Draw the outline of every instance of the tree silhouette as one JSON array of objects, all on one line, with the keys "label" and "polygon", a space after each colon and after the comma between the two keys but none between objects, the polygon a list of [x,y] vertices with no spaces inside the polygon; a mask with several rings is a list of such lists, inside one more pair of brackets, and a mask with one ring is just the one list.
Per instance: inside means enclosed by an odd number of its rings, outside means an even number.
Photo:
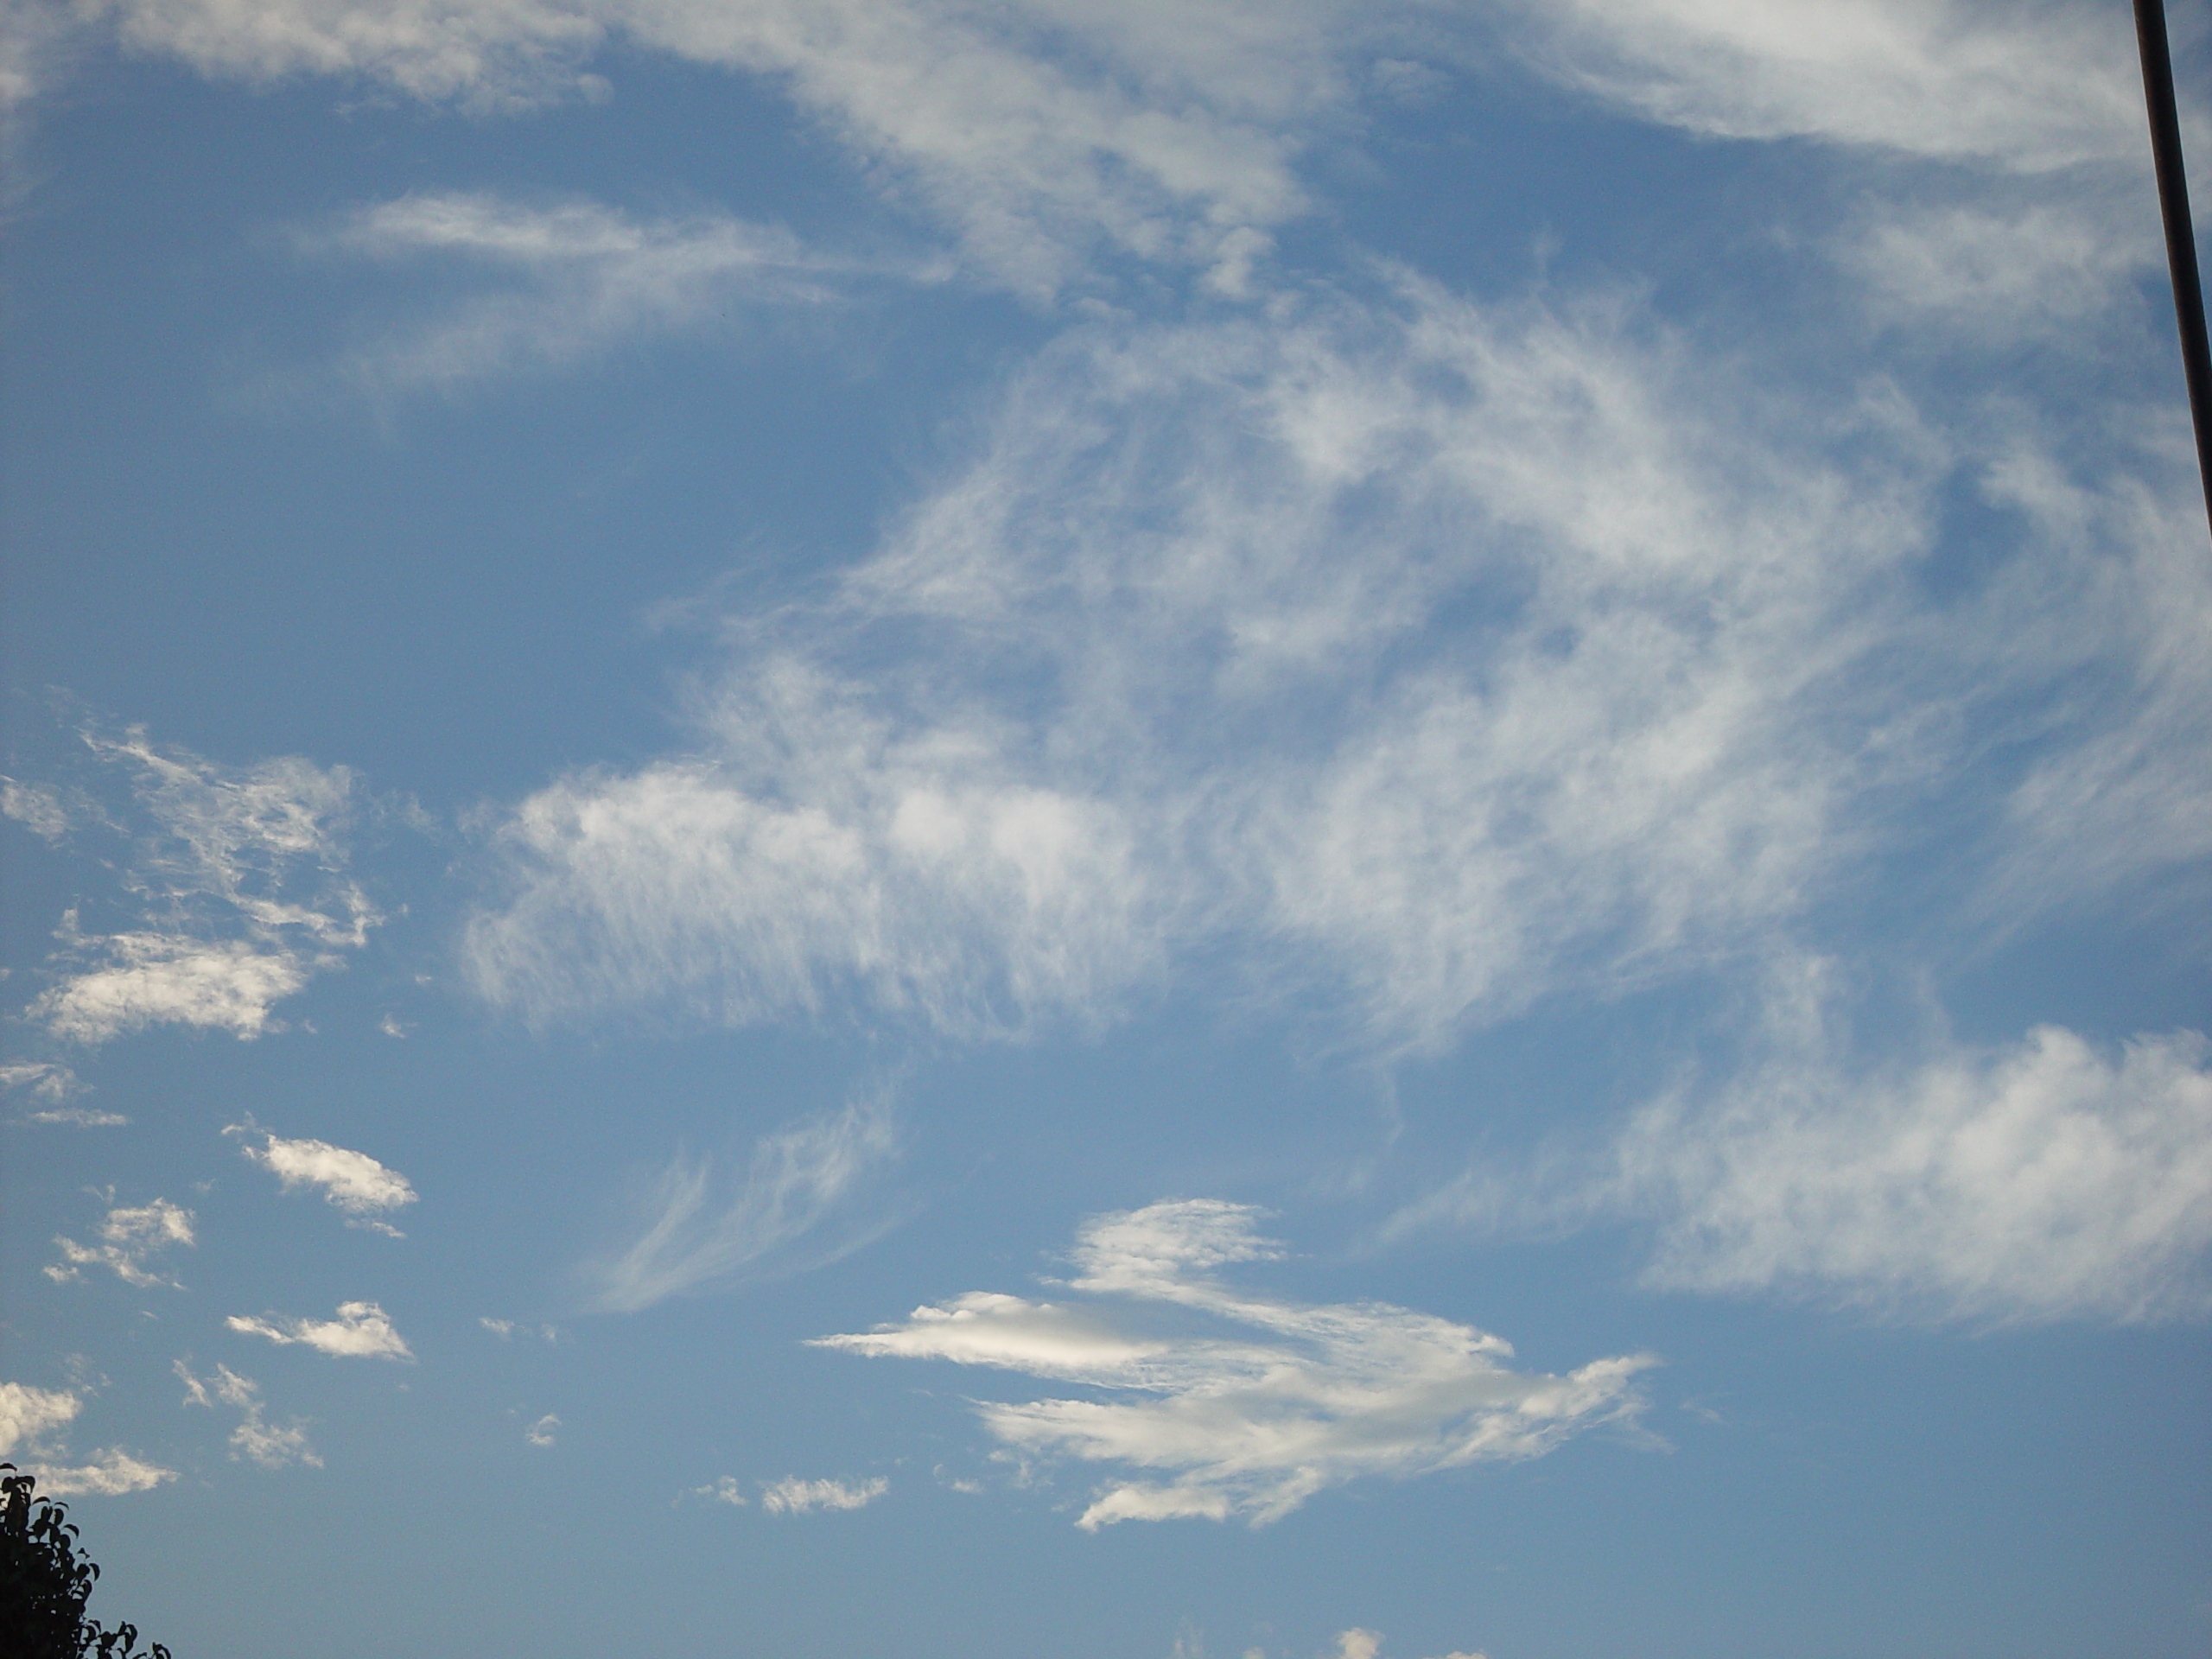
[{"label": "tree silhouette", "polygon": [[66,1506],[48,1498],[33,1497],[35,1478],[16,1472],[14,1464],[0,1463],[8,1473],[0,1483],[0,1649],[14,1659],[172,1659],[168,1648],[155,1643],[149,1656],[136,1652],[137,1630],[125,1622],[109,1630],[85,1616],[85,1607],[100,1571],[78,1544],[78,1528],[66,1521]]}]

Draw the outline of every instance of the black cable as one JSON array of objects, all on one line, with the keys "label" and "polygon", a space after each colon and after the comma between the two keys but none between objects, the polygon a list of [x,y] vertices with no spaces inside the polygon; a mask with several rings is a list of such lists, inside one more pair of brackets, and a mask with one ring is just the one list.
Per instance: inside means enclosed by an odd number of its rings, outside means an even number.
[{"label": "black cable", "polygon": [[2212,522],[2212,344],[2208,344],[2206,321],[2185,178],[2163,0],[2133,0],[2154,161],[2180,335],[2185,378],[2192,411],[2202,486],[2206,493],[2208,522]]}]

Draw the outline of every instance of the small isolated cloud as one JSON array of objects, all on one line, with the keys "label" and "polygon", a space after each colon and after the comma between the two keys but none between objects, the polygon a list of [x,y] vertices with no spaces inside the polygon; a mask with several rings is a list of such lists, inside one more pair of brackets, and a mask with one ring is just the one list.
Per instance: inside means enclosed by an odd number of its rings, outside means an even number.
[{"label": "small isolated cloud", "polygon": [[556,1414],[548,1413],[524,1427],[524,1433],[525,1440],[533,1446],[548,1447],[556,1444],[557,1432],[561,1425],[561,1419]]},{"label": "small isolated cloud", "polygon": [[232,1315],[225,1322],[233,1331],[261,1337],[282,1345],[302,1344],[332,1356],[412,1360],[413,1355],[378,1304],[370,1301],[350,1301],[339,1305],[335,1319],[319,1320],[271,1314],[258,1319]]},{"label": "small isolated cloud", "polygon": [[242,1419],[230,1437],[231,1458],[250,1461],[269,1470],[296,1465],[322,1467],[322,1459],[311,1445],[305,1432],[305,1420],[295,1418],[289,1425],[274,1425],[268,1419],[257,1383],[218,1363],[212,1381],[195,1376],[185,1360],[178,1360],[173,1369],[186,1387],[186,1405],[211,1408],[217,1402],[238,1410]]},{"label": "small isolated cloud", "polygon": [[379,329],[378,344],[355,353],[347,365],[353,377],[370,387],[454,387],[517,369],[560,366],[594,356],[628,338],[667,332],[723,319],[734,308],[817,308],[837,302],[855,278],[891,270],[813,252],[787,231],[712,213],[677,219],[639,219],[613,207],[584,200],[538,207],[475,192],[415,194],[359,210],[337,231],[305,238],[309,249],[380,260],[437,261],[495,283],[415,329]]},{"label": "small isolated cloud", "polygon": [[[1356,1627],[1338,1633],[1336,1659],[1380,1659],[1384,1637],[1381,1632]],[[1437,1659],[1485,1659],[1485,1656],[1478,1652],[1455,1652],[1440,1656]]]},{"label": "small isolated cloud", "polygon": [[122,880],[137,915],[132,926],[88,933],[73,909],[57,929],[59,977],[27,1010],[28,1017],[62,1039],[90,1046],[164,1023],[226,1031],[249,1039],[274,1028],[272,1008],[363,944],[379,917],[345,873],[344,829],[355,810],[353,781],[345,767],[322,769],[296,757],[225,769],[184,751],[159,749],[136,727],[116,740],[87,727],[79,734],[96,762],[130,776],[128,823],[104,824],[131,836]]},{"label": "small isolated cloud", "polygon": [[885,1494],[889,1482],[882,1478],[849,1483],[830,1479],[808,1480],[791,1477],[762,1486],[760,1505],[767,1514],[802,1514],[822,1510],[849,1510],[862,1508]]},{"label": "small isolated cloud", "polygon": [[[417,1195],[406,1178],[369,1155],[316,1140],[285,1140],[263,1130],[264,1144],[242,1146],[243,1156],[278,1175],[285,1192],[303,1186],[321,1188],[327,1201],[346,1215],[350,1224],[401,1236],[382,1216],[416,1201]],[[257,1132],[251,1126],[233,1125],[225,1130],[226,1135]]]},{"label": "small isolated cloud", "polygon": [[97,1244],[87,1246],[65,1236],[56,1236],[63,1260],[43,1269],[48,1277],[60,1282],[78,1280],[86,1267],[108,1267],[127,1283],[140,1287],[176,1284],[156,1268],[155,1259],[173,1247],[194,1245],[193,1211],[158,1197],[147,1205],[111,1207],[102,1221]]},{"label": "small isolated cloud", "polygon": [[60,1461],[60,1437],[82,1410],[82,1397],[68,1390],[44,1389],[13,1382],[0,1382],[0,1458],[18,1462],[48,1496],[116,1495],[146,1490],[175,1478],[175,1471],[144,1461],[113,1446],[96,1452],[89,1463],[73,1465]]},{"label": "small isolated cloud", "polygon": [[634,1312],[676,1294],[715,1284],[823,1266],[871,1243],[899,1219],[879,1209],[862,1217],[852,1215],[853,1203],[897,1154],[897,1140],[887,1097],[873,1092],[836,1113],[816,1116],[760,1139],[739,1175],[709,1159],[677,1158],[655,1180],[644,1200],[641,1228],[630,1245],[592,1269],[598,1308]]},{"label": "small isolated cloud", "polygon": [[1256,1527],[1291,1512],[1318,1491],[1370,1475],[1406,1478],[1479,1462],[1535,1458],[1597,1424],[1630,1419],[1642,1407],[1632,1378],[1654,1362],[1648,1355],[1599,1359],[1563,1377],[1513,1371],[1510,1344],[1474,1328],[1381,1302],[1308,1307],[1236,1290],[1213,1275],[1213,1268],[1276,1258],[1281,1248],[1257,1233],[1258,1211],[1247,1205],[1198,1199],[1102,1217],[1083,1227],[1076,1250],[1081,1302],[1033,1302],[1012,1295],[974,1292],[869,1333],[820,1338],[815,1344],[869,1356],[944,1359],[1077,1383],[1106,1396],[977,1405],[984,1426],[1011,1453],[1070,1458],[1141,1471],[1103,1484],[1077,1523],[1088,1529],[1124,1520],[1241,1516]]},{"label": "small isolated cloud", "polygon": [[724,1476],[709,1484],[690,1489],[691,1496],[734,1506],[746,1506],[748,1502],[736,1477]]}]

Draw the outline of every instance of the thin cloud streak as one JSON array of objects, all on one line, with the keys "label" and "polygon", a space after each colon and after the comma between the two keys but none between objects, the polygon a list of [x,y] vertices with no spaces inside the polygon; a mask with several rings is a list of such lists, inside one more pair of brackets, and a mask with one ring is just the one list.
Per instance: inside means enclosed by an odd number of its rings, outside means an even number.
[{"label": "thin cloud streak", "polygon": [[675,1295],[824,1266],[873,1242],[902,1218],[895,1211],[856,1214],[856,1205],[898,1156],[899,1144],[888,1094],[869,1092],[833,1114],[823,1114],[758,1139],[741,1176],[715,1159],[677,1156],[656,1179],[643,1199],[640,1229],[630,1244],[588,1269],[594,1307],[601,1312],[637,1312]]},{"label": "thin cloud streak", "polygon": [[234,1332],[261,1337],[279,1345],[302,1344],[334,1357],[369,1357],[412,1361],[413,1354],[378,1303],[362,1300],[340,1304],[334,1319],[321,1320],[273,1314],[259,1318],[229,1316],[225,1324]]},{"label": "thin cloud streak", "polygon": [[850,302],[859,283],[887,278],[929,279],[928,267],[836,257],[806,248],[787,231],[714,213],[644,220],[589,200],[535,206],[480,192],[416,194],[358,209],[334,230],[302,234],[300,245],[311,254],[450,268],[487,276],[502,286],[474,294],[422,322],[392,327],[346,358],[343,372],[371,390],[447,389],[532,367],[559,368],[596,356],[627,340],[693,327],[738,308],[758,316],[776,310],[810,310]]}]

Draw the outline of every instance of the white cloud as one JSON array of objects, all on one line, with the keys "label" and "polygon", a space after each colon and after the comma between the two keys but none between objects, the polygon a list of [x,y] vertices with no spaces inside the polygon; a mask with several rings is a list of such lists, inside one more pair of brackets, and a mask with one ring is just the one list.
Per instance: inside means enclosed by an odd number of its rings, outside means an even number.
[{"label": "white cloud", "polygon": [[724,1475],[710,1484],[690,1489],[692,1495],[733,1506],[746,1506],[748,1503],[736,1478]]},{"label": "white cloud", "polygon": [[56,1238],[64,1260],[44,1269],[48,1276],[60,1282],[76,1280],[84,1268],[105,1266],[132,1286],[176,1285],[156,1268],[154,1259],[173,1247],[194,1245],[193,1212],[159,1197],[147,1205],[111,1207],[102,1222],[98,1245],[86,1246],[62,1236]]},{"label": "white cloud", "polygon": [[281,1345],[303,1344],[327,1355],[411,1360],[413,1355],[378,1304],[370,1301],[351,1301],[339,1305],[336,1319],[317,1320],[272,1314],[259,1319],[231,1315],[225,1323],[233,1331],[262,1337]]},{"label": "white cloud", "polygon": [[88,1494],[118,1495],[149,1489],[175,1477],[175,1471],[144,1461],[113,1446],[93,1453],[92,1462],[76,1465],[60,1462],[59,1437],[82,1411],[82,1397],[67,1390],[42,1389],[14,1382],[0,1382],[0,1458],[19,1461],[25,1472],[35,1477],[45,1496],[61,1497]]},{"label": "white cloud", "polygon": [[[1211,1274],[1212,1267],[1273,1258],[1279,1248],[1258,1236],[1251,1207],[1198,1199],[1096,1218],[1080,1231],[1071,1289],[1090,1299],[1072,1306],[975,1292],[872,1332],[821,1338],[816,1344],[870,1356],[944,1359],[1077,1383],[1109,1397],[977,1404],[982,1424],[1010,1452],[1107,1464],[1144,1473],[1102,1486],[1077,1523],[1088,1529],[1124,1520],[1242,1516],[1257,1526],[1291,1512],[1315,1493],[1364,1477],[1407,1478],[1479,1462],[1539,1457],[1573,1434],[1639,1410],[1632,1377],[1653,1361],[1641,1355],[1597,1360],[1563,1377],[1512,1371],[1509,1343],[1470,1327],[1380,1302],[1309,1307],[1238,1291]],[[1207,1315],[1212,1335],[1160,1316],[1163,1305]]]},{"label": "white cloud", "polygon": [[841,301],[856,279],[923,272],[810,251],[786,231],[714,213],[644,220],[586,200],[538,207],[477,192],[416,194],[359,210],[336,232],[304,238],[308,249],[384,260],[432,260],[492,278],[499,286],[478,292],[421,326],[386,330],[349,359],[348,372],[373,387],[455,386],[490,375],[530,366],[560,366],[597,353],[627,338],[684,327],[723,315],[732,308],[817,308]]},{"label": "white cloud", "polygon": [[56,1497],[86,1495],[117,1496],[149,1490],[177,1478],[177,1472],[112,1447],[95,1453],[91,1463],[74,1465],[37,1465],[26,1471],[36,1476],[45,1494]]},{"label": "white cloud", "polygon": [[212,1383],[194,1376],[184,1360],[178,1360],[173,1369],[187,1388],[186,1405],[210,1408],[218,1401],[241,1412],[241,1421],[230,1436],[231,1458],[247,1460],[266,1469],[276,1469],[296,1464],[320,1468],[323,1462],[306,1435],[305,1420],[295,1419],[286,1426],[269,1421],[257,1383],[218,1363]]},{"label": "white cloud", "polygon": [[56,1064],[30,1062],[0,1065],[0,1090],[25,1090],[35,1099],[54,1104],[61,1103],[84,1088],[71,1068]]},{"label": "white cloud", "polygon": [[[1337,1659],[1378,1659],[1384,1638],[1380,1632],[1356,1627],[1338,1633]],[[1455,1652],[1440,1656],[1439,1659],[1485,1659],[1481,1652]]]},{"label": "white cloud", "polygon": [[192,935],[127,931],[86,943],[104,965],[73,975],[37,999],[28,1012],[57,1037],[93,1045],[151,1025],[175,1024],[229,1030],[240,1038],[257,1037],[268,1028],[271,1006],[302,988],[314,970],[308,960],[257,941],[208,941]]},{"label": "white cloud", "polygon": [[2005,4],[1977,0],[1554,0],[1528,6],[1518,43],[1537,65],[1567,83],[1650,118],[1709,135],[1753,139],[1808,137],[1935,159],[2034,169],[2117,160],[2139,167],[2147,151],[2133,31],[2107,8],[2084,3]]},{"label": "white cloud", "polygon": [[85,934],[73,909],[59,931],[63,975],[27,1012],[61,1039],[92,1045],[153,1025],[175,1024],[227,1030],[245,1039],[271,1029],[271,1007],[342,961],[340,951],[361,946],[378,918],[358,887],[345,879],[342,830],[354,810],[353,779],[344,767],[323,770],[294,757],[226,771],[181,751],[157,750],[138,728],[115,740],[87,728],[80,735],[97,760],[130,773],[137,829],[123,880],[138,908],[140,925],[108,933]]},{"label": "white cloud", "polygon": [[561,1421],[557,1415],[548,1413],[524,1428],[524,1434],[528,1444],[539,1447],[548,1447],[556,1444]]},{"label": "white cloud", "polygon": [[896,1223],[898,1215],[880,1207],[864,1218],[852,1216],[854,1203],[897,1154],[897,1140],[887,1096],[870,1093],[836,1113],[818,1116],[760,1139],[740,1173],[725,1174],[715,1160],[679,1156],[660,1173],[644,1197],[640,1230],[629,1245],[589,1268],[595,1306],[609,1311],[637,1311],[676,1294],[761,1274],[791,1272],[826,1264],[871,1242]]},{"label": "white cloud", "polygon": [[[206,73],[263,79],[296,73],[369,77],[418,97],[513,106],[596,85],[581,68],[613,31],[650,48],[768,78],[849,146],[899,195],[954,225],[978,266],[1034,293],[1050,291],[1094,245],[1179,263],[1236,262],[1252,238],[1304,207],[1293,130],[1344,118],[1356,104],[1371,11],[1338,4],[1227,0],[1182,5],[1072,6],[1052,0],[984,7],[955,0],[760,0],[738,7],[689,0],[106,0],[96,7],[134,48],[180,56]],[[1382,31],[1398,45],[1409,10],[1393,7]]]},{"label": "white cloud", "polygon": [[[979,460],[916,510],[828,605],[733,626],[734,670],[701,714],[694,751],[626,775],[575,775],[525,801],[503,832],[515,892],[472,924],[466,951],[478,989],[536,1018],[655,1005],[733,1023],[817,1015],[846,1001],[967,1037],[1108,1022],[1198,948],[1244,972],[1229,993],[1322,990],[1376,1041],[1430,1045],[1569,982],[1609,984],[1728,950],[1787,915],[1852,844],[1856,797],[1926,763],[1914,676],[1893,649],[1925,543],[1926,435],[1888,393],[1821,416],[1817,432],[1616,308],[1480,307],[1408,281],[1378,303],[1290,302],[1273,321],[1077,334],[1016,385]],[[1939,683],[1950,661],[1930,652],[1916,665]],[[1843,426],[1855,459],[1827,461]]]},{"label": "white cloud", "polygon": [[1616,1150],[1615,1201],[1654,1218],[1658,1236],[1645,1276],[1655,1286],[1709,1292],[1776,1292],[1826,1296],[1886,1312],[1983,1322],[2083,1318],[2126,1321],[2201,1316],[2212,1306],[2212,1052],[2197,1033],[2137,1037],[2114,1055],[2101,1054],[2074,1033],[2046,1026],[1999,1051],[1958,1050],[1885,1074],[1850,1077],[1816,1056],[1781,1059],[1754,1071],[1707,1107],[1675,1096],[1648,1108],[1628,1127]]},{"label": "white cloud", "polygon": [[[242,1145],[241,1155],[276,1174],[286,1192],[303,1185],[322,1187],[327,1201],[346,1214],[350,1223],[398,1237],[397,1231],[380,1218],[385,1214],[416,1201],[417,1196],[408,1179],[367,1154],[313,1139],[285,1140],[264,1130],[263,1146]],[[233,1125],[225,1130],[226,1135],[252,1133],[251,1126]]]},{"label": "white cloud", "polygon": [[0,1383],[0,1458],[12,1458],[19,1450],[45,1444],[56,1433],[66,1428],[82,1410],[82,1400],[67,1390],[45,1389],[10,1382]]},{"label": "white cloud", "polygon": [[864,1507],[887,1491],[888,1481],[881,1477],[849,1484],[831,1479],[810,1480],[791,1477],[762,1486],[761,1508],[768,1514],[802,1514],[822,1510],[851,1510]]},{"label": "white cloud", "polygon": [[2142,1035],[2105,1052],[2071,1031],[2044,1025],[2013,1044],[1974,1047],[1945,1037],[1892,1040],[1891,1055],[1872,1063],[1852,1057],[1828,963],[1801,960],[1777,971],[1760,1033],[1736,1076],[1716,1085],[1689,1077],[1637,1110],[1594,1148],[1557,1146],[1520,1166],[1485,1161],[1399,1215],[1389,1233],[1441,1224],[1543,1233],[1630,1220],[1649,1230],[1643,1282],[1663,1289],[1809,1298],[1859,1307],[1881,1317],[1993,1325],[2070,1319],[2133,1323],[2212,1313],[2212,1046],[2197,1032]]}]

